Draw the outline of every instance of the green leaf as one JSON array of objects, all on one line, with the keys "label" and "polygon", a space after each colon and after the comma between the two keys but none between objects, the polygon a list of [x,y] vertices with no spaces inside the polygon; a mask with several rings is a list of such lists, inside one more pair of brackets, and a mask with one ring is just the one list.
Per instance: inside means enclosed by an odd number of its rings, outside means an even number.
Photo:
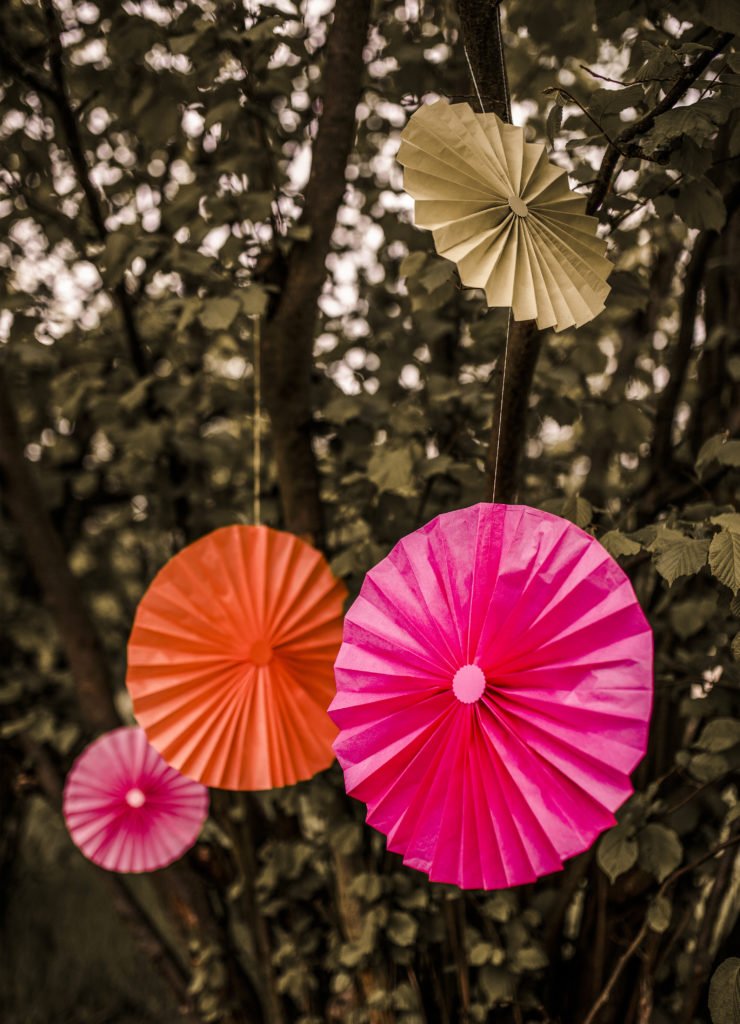
[{"label": "green leaf", "polygon": [[687,183],[681,187],[676,203],[676,212],[689,227],[700,229],[721,230],[726,220],[726,208],[721,194],[715,185],[705,177]]},{"label": "green leaf", "polygon": [[479,983],[488,1007],[504,1003],[509,1003],[513,999],[514,987],[512,975],[506,969],[485,964],[479,971]]},{"label": "green leaf", "polygon": [[562,500],[556,498],[547,500],[541,503],[541,508],[545,511],[549,511],[566,519],[583,528],[590,524],[593,516],[593,508],[587,500],[576,495],[571,495]]},{"label": "green leaf", "polygon": [[740,532],[740,513],[724,513],[710,518],[710,522],[723,528],[729,530]]},{"label": "green leaf", "polygon": [[700,749],[713,753],[718,753],[730,749],[740,742],[740,720],[727,717],[712,719],[703,730],[697,744]]},{"label": "green leaf", "polygon": [[721,754],[713,753],[699,753],[690,758],[688,767],[691,774],[696,780],[703,783],[713,781],[726,773],[729,767],[727,760]]},{"label": "green leaf", "polygon": [[709,547],[709,562],[712,573],[716,578],[736,594],[740,588],[740,533],[733,530],[723,530],[714,536]]},{"label": "green leaf", "polygon": [[350,889],[351,893],[363,899],[365,902],[370,903],[377,901],[383,895],[383,879],[378,875],[367,873],[361,873],[355,877],[351,884]]},{"label": "green leaf", "polygon": [[724,961],[713,974],[709,988],[709,1010],[713,1024],[737,1024],[740,1019],[740,958],[733,957]]},{"label": "green leaf", "polygon": [[696,458],[695,466],[697,473],[701,476],[705,468],[713,462],[718,460],[720,451],[727,441],[726,435],[722,433],[711,436],[701,447]]},{"label": "green leaf", "polygon": [[599,89],[592,93],[589,102],[589,109],[598,123],[606,114],[617,114],[626,109],[639,105],[644,100],[644,91],[640,83],[622,88],[608,89]]},{"label": "green leaf", "polygon": [[598,845],[597,852],[597,862],[612,883],[619,877],[631,869],[637,862],[639,850],[638,843],[627,826],[620,824],[605,833]]},{"label": "green leaf", "polygon": [[499,923],[504,923],[508,921],[517,913],[518,907],[517,901],[515,895],[508,891],[494,893],[483,905],[483,912],[485,916]]},{"label": "green leaf", "polygon": [[735,467],[740,467],[740,440],[727,440],[727,434],[717,434],[706,441],[702,446],[698,454],[696,462],[696,470],[701,475],[706,466],[715,461],[723,465]]},{"label": "green leaf", "polygon": [[638,81],[647,81],[662,78],[673,77],[680,68],[679,60],[671,47],[667,44],[657,47],[643,38],[642,43],[642,51],[643,55],[649,54],[635,73],[634,78]]},{"label": "green leaf", "polygon": [[375,451],[368,462],[367,471],[368,478],[375,484],[379,492],[393,493],[410,498],[416,494],[413,474],[414,462],[411,453],[406,449],[400,449],[390,450],[383,448]]},{"label": "green leaf", "polygon": [[562,506],[561,515],[581,528],[584,528],[589,525],[593,517],[593,509],[590,503],[579,495],[573,495],[566,499]]},{"label": "green leaf", "polygon": [[151,375],[141,379],[130,389],[119,397],[118,404],[125,412],[133,412],[143,404],[147,397],[149,389],[154,379]]},{"label": "green leaf", "polygon": [[262,316],[266,311],[269,298],[268,292],[259,284],[251,284],[248,288],[241,290],[238,294],[239,301],[243,312],[248,316]]},{"label": "green leaf", "polygon": [[533,944],[519,948],[513,956],[513,962],[515,967],[520,970],[533,971],[544,969],[548,966],[548,958],[544,950],[541,946]]},{"label": "green leaf", "polygon": [[563,114],[563,105],[559,95],[557,100],[551,107],[548,113],[546,121],[546,135],[551,147],[554,146],[554,141],[562,126]]},{"label": "green leaf", "polygon": [[735,636],[732,642],[731,647],[731,651],[733,659],[740,662],[740,631]]},{"label": "green leaf", "polygon": [[395,911],[391,913],[386,931],[388,936],[392,942],[399,946],[408,947],[413,946],[416,940],[418,929],[418,921],[409,914],[403,911]]},{"label": "green leaf", "polygon": [[717,456],[717,461],[722,465],[730,466],[735,468],[740,467],[740,440],[735,440],[731,441],[726,441],[719,449]]},{"label": "green leaf", "polygon": [[639,863],[642,868],[655,876],[660,883],[677,868],[683,859],[683,849],[679,837],[675,831],[657,823],[651,823],[644,827],[639,834]]},{"label": "green leaf", "polygon": [[715,617],[718,600],[717,593],[713,593],[701,599],[694,598],[672,604],[669,611],[670,623],[675,633],[682,639],[687,639],[699,633]]},{"label": "green leaf", "polygon": [[401,261],[399,268],[400,277],[407,278],[417,275],[426,262],[427,256],[425,252],[417,251],[411,251]]},{"label": "green leaf", "polygon": [[476,942],[470,950],[468,957],[468,962],[472,965],[478,967],[490,962],[493,954],[495,951],[495,947],[489,943],[485,942]]},{"label": "green leaf", "polygon": [[678,531],[667,528],[660,528],[650,548],[657,554],[655,561],[656,569],[671,586],[677,578],[696,574],[707,562],[710,542],[706,540],[699,540],[686,537]]},{"label": "green leaf", "polygon": [[351,420],[360,416],[363,410],[363,403],[361,399],[350,395],[340,395],[328,401],[323,410],[323,415],[326,420],[332,423],[339,424],[346,424]]},{"label": "green leaf", "polygon": [[602,545],[613,558],[618,558],[624,556],[636,555],[641,549],[641,545],[627,536],[619,530],[612,530],[603,535],[599,540]]},{"label": "green leaf", "polygon": [[453,277],[454,272],[452,263],[446,260],[440,259],[436,259],[431,261],[418,277],[419,281],[426,291],[431,294],[450,281]]},{"label": "green leaf", "polygon": [[275,37],[275,30],[283,25],[284,17],[281,15],[273,15],[258,21],[255,25],[244,31],[239,33],[239,38],[253,42],[271,42]]},{"label": "green leaf", "polygon": [[102,262],[104,267],[103,280],[110,287],[115,286],[120,280],[130,261],[132,248],[134,243],[130,233],[124,229],[112,233],[107,236]]},{"label": "green leaf", "polygon": [[711,165],[712,161],[712,150],[711,143],[705,147],[699,146],[692,136],[686,135],[680,138],[677,146],[672,153],[672,163],[675,168],[692,178],[702,178]]},{"label": "green leaf", "polygon": [[333,829],[330,838],[330,844],[335,851],[343,855],[349,855],[355,853],[361,847],[362,841],[362,827],[356,823],[352,822],[348,822]]},{"label": "green leaf", "polygon": [[687,106],[677,107],[658,115],[650,135],[651,142],[657,146],[666,145],[686,135],[691,135],[698,144],[707,140],[717,131],[717,125],[711,109],[697,104]]},{"label": "green leaf", "polygon": [[649,904],[647,915],[647,922],[650,928],[655,932],[661,934],[668,930],[670,925],[672,913],[672,907],[669,899],[664,896],[658,896]]},{"label": "green leaf", "polygon": [[227,330],[231,325],[241,309],[241,303],[238,298],[226,297],[208,299],[204,304],[198,316],[201,323],[207,330]]}]

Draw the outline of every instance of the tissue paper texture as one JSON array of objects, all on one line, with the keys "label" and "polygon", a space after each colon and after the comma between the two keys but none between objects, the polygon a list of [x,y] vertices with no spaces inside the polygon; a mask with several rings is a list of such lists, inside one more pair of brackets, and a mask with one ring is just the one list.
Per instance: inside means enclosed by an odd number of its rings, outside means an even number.
[{"label": "tissue paper texture", "polygon": [[367,822],[387,836],[389,849],[402,854],[407,865],[428,873],[431,879],[464,887],[493,889],[525,883],[561,868],[563,861],[589,847],[600,832],[614,824],[614,812],[632,792],[629,774],[645,752],[652,697],[652,634],[625,574],[597,541],[566,520],[525,506],[483,504],[442,515],[401,541],[369,574],[346,617],[343,642],[335,667],[337,693],[329,712],[341,731],[334,745],[349,793],[368,804]]},{"label": "tissue paper texture", "polygon": [[104,735],[87,747],[73,765],[65,784],[63,806],[65,820],[72,839],[86,857],[107,870],[125,873],[147,872],[166,866],[178,858],[194,844],[208,813],[209,797],[205,787],[184,777],[168,765],[148,742],[143,731],[135,727],[124,727]]},{"label": "tissue paper texture", "polygon": [[261,526],[232,526],[219,529],[185,548],[160,570],[139,605],[129,642],[127,682],[137,720],[161,755],[181,772],[210,786],[236,790],[261,790],[281,787],[310,777],[333,762],[332,744],[336,731],[326,712],[334,691],[332,667],[340,644],[345,587],[334,577],[321,553],[292,535]]},{"label": "tissue paper texture", "polygon": [[557,331],[591,321],[604,307],[612,264],[605,258],[606,242],[596,237],[597,218],[585,215],[586,199],[570,191],[566,172],[550,162],[543,144],[525,142],[524,129],[503,123],[494,113],[476,114],[467,103],[451,104],[441,101],[420,106],[404,128],[398,160],[404,167],[404,187],[415,201],[415,225],[432,229],[436,250],[457,264],[463,285],[484,289],[489,307],[512,307],[514,320],[536,320],[540,329],[552,327]]}]

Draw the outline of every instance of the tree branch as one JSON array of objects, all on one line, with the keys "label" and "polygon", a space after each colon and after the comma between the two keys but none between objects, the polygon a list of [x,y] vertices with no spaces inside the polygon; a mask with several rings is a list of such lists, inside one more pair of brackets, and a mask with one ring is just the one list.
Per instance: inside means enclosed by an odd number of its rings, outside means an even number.
[{"label": "tree branch", "polygon": [[542,345],[543,333],[537,330],[535,321],[512,322],[508,330],[508,354],[505,378],[503,370],[503,358],[499,359],[493,376],[494,386],[493,418],[487,460],[487,465],[492,501],[512,503],[517,499],[520,457],[526,441],[526,429],[529,401],[537,361]]},{"label": "tree branch", "polygon": [[[594,1024],[600,1011],[608,1001],[613,990],[622,973],[633,956],[638,950],[650,930],[649,922],[646,915],[644,922],[632,941],[619,959],[606,985],[592,1006],[582,1024]],[[707,853],[691,863],[677,869],[664,880],[657,892],[656,899],[663,897],[670,887],[684,875],[691,872],[702,865],[707,861],[740,842],[740,835],[737,835],[719,844]]]},{"label": "tree branch", "polygon": [[49,514],[31,466],[24,454],[24,445],[4,368],[0,364],[0,478],[3,484],[4,496],[24,545],[26,556],[55,621],[61,642],[76,688],[82,715],[88,726],[96,731],[109,729],[121,724],[113,701],[111,680],[100,640],[85,605],[78,581],[70,569],[62,543]]},{"label": "tree branch", "polygon": [[[494,391],[493,420],[487,464],[492,499],[501,502],[515,501],[518,485],[518,467],[526,436],[526,425],[529,397],[542,338],[533,321],[515,322],[510,318],[508,330],[506,372],[504,376],[503,358],[499,358],[493,378]],[[507,122],[511,121],[508,83],[502,40],[499,3],[488,0],[458,0],[457,4],[462,30],[463,44],[472,74],[474,88],[480,93],[485,112],[494,112]]]},{"label": "tree branch", "polygon": [[[159,955],[160,965],[177,999],[181,1001],[186,998],[190,972],[187,956],[160,927],[157,917],[145,901],[140,899],[133,881],[127,876],[100,870],[99,875],[108,889],[111,899],[122,901],[125,909],[125,916],[138,924],[138,929],[147,935],[149,951],[156,950]],[[51,808],[61,815],[62,808],[63,780],[60,776],[58,768],[43,745],[29,739],[21,733],[19,744],[22,751],[20,757],[30,759],[33,765],[35,780]],[[182,1010],[184,1024],[189,1021],[196,1024],[196,1016]],[[15,771],[22,771],[22,764],[17,764]],[[11,743],[9,750],[14,749]]]},{"label": "tree branch", "polygon": [[[101,198],[91,178],[79,127],[78,117],[71,100],[66,75],[60,25],[53,0],[43,0],[43,8],[48,33],[51,80],[24,65],[8,48],[4,41],[0,41],[0,66],[4,66],[10,74],[51,103],[56,109],[74,172],[84,195],[94,229],[100,243],[104,245],[109,234],[105,224],[105,216]],[[123,324],[124,332],[131,360],[140,377],[148,372],[149,362],[135,319],[132,303],[124,284],[122,280],[111,290]]]},{"label": "tree branch", "polygon": [[611,186],[613,176],[622,151],[635,139],[645,134],[653,127],[657,117],[673,108],[714,59],[734,38],[733,33],[722,33],[715,41],[714,45],[702,54],[678,76],[673,85],[656,105],[641,118],[627,126],[605,150],[597,179],[587,204],[586,212],[592,215],[598,212]]},{"label": "tree branch", "polygon": [[[713,230],[705,230],[697,238],[683,280],[679,331],[671,364],[669,381],[660,395],[657,405],[652,454],[653,470],[659,473],[669,467],[672,462],[672,436],[675,413],[683,387],[692,352],[697,306],[708,258],[719,233]],[[728,223],[740,205],[740,186],[735,186],[726,201]]]},{"label": "tree branch", "polygon": [[345,189],[345,168],[354,139],[356,106],[359,101],[363,68],[362,53],[369,26],[370,0],[358,0],[353,4],[337,2],[327,43],[323,80],[323,109],[314,146],[311,173],[305,192],[305,203],[301,224],[311,232],[307,241],[295,244],[289,259],[284,287],[276,309],[266,325],[264,336],[263,359],[266,404],[272,423],[272,435],[284,518],[287,529],[320,546],[323,539],[323,519],[319,489],[319,474],[312,446],[312,395],[313,347],[317,304],[326,276],[325,264],[338,211]]},{"label": "tree branch", "polygon": [[511,123],[509,91],[501,31],[500,10],[500,0],[459,0],[458,7],[464,49],[472,74],[474,91],[483,100],[483,111],[494,111],[504,122]]}]

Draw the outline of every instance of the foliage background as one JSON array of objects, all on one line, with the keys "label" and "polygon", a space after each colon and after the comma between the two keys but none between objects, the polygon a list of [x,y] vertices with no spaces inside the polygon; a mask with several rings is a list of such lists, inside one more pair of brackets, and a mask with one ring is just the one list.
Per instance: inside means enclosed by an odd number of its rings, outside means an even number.
[{"label": "foliage background", "polygon": [[[715,0],[506,3],[503,33],[515,116],[593,200],[616,267],[606,312],[584,329],[538,337],[519,422],[504,422],[523,450],[509,497],[565,515],[598,536],[629,573],[656,632],[656,694],[651,743],[617,827],[558,876],[510,892],[462,893],[404,869],[344,794],[337,767],[290,791],[254,796],[214,794],[212,816],[198,845],[181,865],[144,879],[107,877],[85,862],[67,840],[59,813],[59,786],[71,762],[94,733],[130,716],[123,684],[126,640],[138,598],[158,567],[185,543],[225,523],[251,521],[253,494],[255,317],[261,318],[267,424],[261,489],[264,522],[296,530],[321,546],[352,591],[397,539],[438,513],[490,497],[489,453],[507,313],[485,309],[414,227],[394,156],[400,130],[423,95],[471,95],[454,2],[340,0],[333,22],[330,2],[244,4],[230,0],[8,0],[0,9],[0,265],[3,271],[0,322],[0,605],[0,865],[0,1011],[7,1024],[174,1021],[345,1021],[678,1024],[739,1021],[740,877],[737,770],[740,733],[740,515],[735,510],[740,444],[739,248],[740,68],[738,7]],[[458,11],[487,18],[486,3],[469,0]]]}]

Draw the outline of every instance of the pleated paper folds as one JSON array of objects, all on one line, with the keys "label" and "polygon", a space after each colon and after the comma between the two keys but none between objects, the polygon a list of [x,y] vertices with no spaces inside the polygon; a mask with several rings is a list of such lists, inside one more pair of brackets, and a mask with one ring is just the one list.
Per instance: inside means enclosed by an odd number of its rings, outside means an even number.
[{"label": "pleated paper folds", "polygon": [[404,129],[398,159],[404,167],[404,186],[415,201],[415,225],[432,230],[437,252],[456,263],[463,285],[484,289],[489,307],[511,307],[514,320],[536,320],[540,329],[552,327],[557,331],[591,321],[604,307],[612,265],[605,257],[606,243],[596,236],[596,218],[585,215],[586,199],[570,191],[566,172],[549,161],[543,144],[525,142],[524,129],[503,123],[494,113],[476,114],[467,103],[451,104],[441,100],[418,108]]},{"label": "pleated paper folds", "polygon": [[65,820],[72,839],[88,859],[108,870],[125,873],[147,872],[163,867],[177,859],[194,844],[208,813],[209,797],[205,787],[184,777],[168,765],[148,742],[143,730],[133,727],[123,727],[104,735],[87,747],[73,765],[65,784],[63,805]]},{"label": "pleated paper folds", "polygon": [[629,774],[644,754],[652,699],[652,634],[626,576],[596,540],[561,518],[523,506],[482,504],[440,516],[398,543],[389,556],[370,571],[345,620],[344,639],[335,667],[337,693],[329,712],[341,731],[334,745],[349,793],[368,804],[367,822],[388,837],[388,847],[434,880],[471,888],[493,889],[525,883],[561,868],[564,860],[589,847],[600,832],[614,824],[614,812],[632,791]]},{"label": "pleated paper folds", "polygon": [[333,761],[332,742],[337,732],[326,712],[334,691],[332,666],[341,641],[341,625],[345,587],[333,576],[322,554],[292,535],[265,527],[231,526],[214,531],[181,551],[159,572],[140,603],[129,642],[127,682],[136,718],[162,756],[182,773],[210,786],[235,790],[262,790],[289,785],[323,770]]}]

